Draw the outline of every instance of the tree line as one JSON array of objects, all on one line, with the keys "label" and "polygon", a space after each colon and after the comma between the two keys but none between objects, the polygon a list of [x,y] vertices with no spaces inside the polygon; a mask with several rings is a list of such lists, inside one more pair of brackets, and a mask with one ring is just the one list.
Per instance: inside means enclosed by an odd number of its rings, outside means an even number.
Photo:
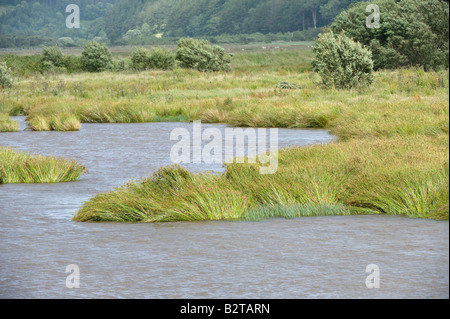
[{"label": "tree line", "polygon": [[[8,6],[7,13],[0,15],[0,47],[23,45],[24,39],[33,44],[38,41],[29,37],[49,37],[53,38],[68,37],[90,40],[96,37],[105,37],[112,43],[123,43],[127,33],[131,37],[142,34],[147,35],[147,39],[159,35],[168,38],[195,37],[209,37],[227,35],[252,34],[256,33],[267,34],[283,33],[316,29],[330,24],[339,13],[358,0],[57,0],[0,0],[0,5]],[[79,30],[71,30],[65,28],[66,6],[73,3],[80,7],[82,24]]]},{"label": "tree line", "polygon": [[115,40],[119,39],[130,30],[141,30],[149,27],[152,33],[163,33],[167,36],[176,37],[215,36],[227,34],[279,33],[301,31],[311,28],[318,28],[330,24],[339,13],[358,0],[146,0],[121,0],[106,14],[100,27],[104,30],[110,39]]}]

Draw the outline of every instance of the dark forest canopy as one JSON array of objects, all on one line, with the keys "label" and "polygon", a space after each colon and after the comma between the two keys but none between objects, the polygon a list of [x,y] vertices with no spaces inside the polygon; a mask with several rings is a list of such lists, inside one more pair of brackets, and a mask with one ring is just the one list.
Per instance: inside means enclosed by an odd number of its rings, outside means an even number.
[{"label": "dark forest canopy", "polygon": [[[130,30],[141,30],[144,24],[148,25],[151,31],[157,33],[163,32],[167,36],[215,36],[223,34],[250,34],[258,32],[262,34],[298,31],[328,25],[346,7],[357,0],[150,0],[146,1],[138,0],[121,0],[104,16],[104,30],[110,39],[118,39]],[[114,21],[124,21],[115,25]]]},{"label": "dark forest canopy", "polygon": [[[310,40],[319,34],[321,27],[329,26],[340,13],[361,0],[355,0],[0,0],[0,47],[13,47],[34,46],[53,43],[57,39],[65,39],[63,44],[81,44],[72,40],[90,40],[94,39],[115,44],[151,44],[157,40],[156,36],[174,40],[181,37],[206,37],[210,39],[217,37],[223,39],[223,35],[232,35],[234,40],[240,35],[267,35],[268,42],[274,34],[292,34],[297,35],[296,39]],[[68,4],[76,4],[80,7],[81,29],[67,29],[65,23],[68,14],[64,10]],[[243,42],[253,38],[242,36]]]},{"label": "dark forest canopy", "polygon": [[[185,37],[230,35],[259,33],[268,34],[291,32],[319,28],[330,24],[339,13],[358,0],[61,0],[0,0],[0,6],[4,9],[2,14],[0,10],[0,34],[17,40],[19,35],[23,37],[32,37],[51,38],[68,37],[86,39],[97,37],[108,38],[112,43],[141,34],[150,35],[163,34],[164,37]],[[65,11],[66,6],[73,3],[80,7],[81,28],[76,30],[65,28],[65,20],[68,15]]]}]

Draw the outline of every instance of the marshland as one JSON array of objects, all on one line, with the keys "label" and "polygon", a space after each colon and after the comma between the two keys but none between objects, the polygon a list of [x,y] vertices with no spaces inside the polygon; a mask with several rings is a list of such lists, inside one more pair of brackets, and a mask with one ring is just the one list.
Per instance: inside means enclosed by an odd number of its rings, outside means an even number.
[{"label": "marshland", "polygon": [[[2,93],[0,105],[4,125],[18,130],[5,115],[25,115],[30,129],[36,131],[81,131],[85,123],[191,122],[198,119],[205,123],[217,123],[241,127],[252,127],[302,129],[326,129],[339,139],[336,143],[306,148],[291,148],[281,151],[279,172],[273,176],[260,176],[254,173],[251,165],[228,165],[224,174],[219,176],[187,175],[175,168],[164,170],[163,177],[153,177],[107,194],[101,194],[82,207],[74,220],[83,221],[154,221],[175,220],[180,206],[188,206],[194,220],[245,217],[247,211],[264,210],[266,205],[295,205],[301,217],[302,206],[314,204],[327,207],[343,207],[336,212],[403,215],[448,220],[448,71],[424,71],[420,69],[407,69],[376,72],[373,87],[350,90],[325,89],[321,85],[319,76],[311,71],[298,72],[313,56],[310,48],[299,51],[246,53],[238,53],[233,56],[233,70],[229,72],[204,73],[195,70],[177,69],[168,71],[118,72],[103,72],[96,74],[47,74],[21,77],[14,88]],[[196,193],[208,197],[203,199],[224,209],[219,215],[212,215],[202,207],[194,207],[198,200]],[[130,202],[139,201],[139,213],[134,217],[135,207],[111,204],[126,195]],[[158,178],[174,179],[175,185],[158,186]],[[296,84],[298,89],[282,89],[277,85],[284,82]],[[231,197],[240,208],[240,213],[236,215],[235,208],[226,208]],[[261,63],[257,71],[250,68],[253,63]],[[106,211],[103,202],[108,203],[108,214],[98,213]],[[149,191],[152,197],[142,195]]]},{"label": "marshland", "polygon": [[[317,75],[309,69],[298,72],[312,58],[311,50],[296,52],[278,52],[234,55],[234,69],[229,72],[207,73],[180,69],[161,71],[26,75],[18,79],[14,87],[1,93],[2,117],[20,130],[0,135],[1,144],[32,156],[58,158],[86,169],[75,182],[54,184],[13,184],[0,186],[2,221],[2,296],[29,297],[37,296],[94,297],[202,298],[251,297],[283,298],[287,296],[302,298],[376,297],[380,295],[360,284],[365,278],[356,275],[374,260],[390,271],[385,276],[383,297],[420,297],[441,298],[449,288],[443,281],[448,260],[448,178],[448,71],[426,72],[418,68],[376,72],[373,87],[346,91],[323,88]],[[201,120],[206,127],[278,127],[280,136],[279,171],[272,175],[260,175],[257,164],[199,165],[173,166],[170,161],[170,132],[179,126],[191,130],[193,120]],[[82,289],[68,290],[63,283],[65,266],[75,262],[81,267]],[[326,278],[321,276],[328,268],[315,264],[319,252],[328,256],[326,265],[341,263],[354,266],[342,268]],[[30,284],[25,281],[26,273],[43,268],[46,275]],[[281,89],[277,86],[283,82],[299,85],[298,89]],[[263,68],[254,67],[256,57],[265,63]],[[283,66],[277,65],[277,58],[290,60]],[[276,279],[269,271],[269,267],[278,269]],[[313,287],[328,286],[333,282],[329,291]],[[165,276],[164,286],[157,284],[160,277]],[[402,282],[408,282],[408,289],[402,289]],[[292,267],[283,262],[288,256]],[[269,54],[270,60],[257,57]],[[293,272],[299,281],[292,281]]]},{"label": "marshland", "polygon": [[[331,86],[325,84],[323,73],[318,72],[316,42],[280,42],[224,46],[224,67],[204,72],[204,66],[188,68],[180,58],[175,62],[176,46],[166,46],[157,52],[170,67],[138,67],[138,56],[150,60],[156,48],[111,47],[110,63],[96,73],[83,70],[82,49],[51,49],[0,55],[12,75],[12,84],[0,90],[0,204],[2,237],[0,250],[2,256],[0,297],[151,298],[437,298],[448,297],[449,146],[449,76],[448,67],[414,66],[379,68],[371,72],[368,84],[342,88],[337,77]],[[275,174],[261,175],[258,163],[200,164],[175,165],[170,161],[171,133],[176,128],[192,129],[192,121],[201,121],[206,128],[278,128],[279,136],[278,170]],[[382,290],[365,288],[365,266],[374,263],[382,268]],[[75,263],[81,267],[82,288],[70,290],[64,285],[66,265]],[[53,51],[62,64],[43,62]],[[38,273],[33,281],[29,273]]]}]

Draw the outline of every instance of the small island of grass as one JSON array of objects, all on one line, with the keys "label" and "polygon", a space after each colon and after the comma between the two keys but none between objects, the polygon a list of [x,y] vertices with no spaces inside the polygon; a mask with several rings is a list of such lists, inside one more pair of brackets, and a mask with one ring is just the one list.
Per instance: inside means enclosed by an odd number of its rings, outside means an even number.
[{"label": "small island of grass", "polygon": [[0,184],[31,183],[50,183],[71,182],[76,180],[82,175],[87,172],[86,168],[78,162],[74,160],[57,157],[37,155],[24,152],[17,151],[11,148],[0,148]]}]

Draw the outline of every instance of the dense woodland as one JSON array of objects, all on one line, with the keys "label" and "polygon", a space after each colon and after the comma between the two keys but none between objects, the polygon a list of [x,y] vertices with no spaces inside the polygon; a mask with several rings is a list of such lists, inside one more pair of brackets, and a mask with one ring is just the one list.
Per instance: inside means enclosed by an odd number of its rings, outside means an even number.
[{"label": "dense woodland", "polygon": [[[300,32],[307,30],[314,30],[330,24],[337,15],[357,0],[61,0],[0,0],[0,47],[32,46],[63,37],[75,39],[104,39],[114,44],[143,44],[155,39],[155,35],[161,35],[165,38],[190,37],[211,37],[224,35],[255,34],[274,34]],[[72,3],[79,4],[82,22],[80,29],[66,29],[65,20],[68,15],[65,11],[66,6]],[[317,36],[316,32],[308,32],[312,36]]]}]

